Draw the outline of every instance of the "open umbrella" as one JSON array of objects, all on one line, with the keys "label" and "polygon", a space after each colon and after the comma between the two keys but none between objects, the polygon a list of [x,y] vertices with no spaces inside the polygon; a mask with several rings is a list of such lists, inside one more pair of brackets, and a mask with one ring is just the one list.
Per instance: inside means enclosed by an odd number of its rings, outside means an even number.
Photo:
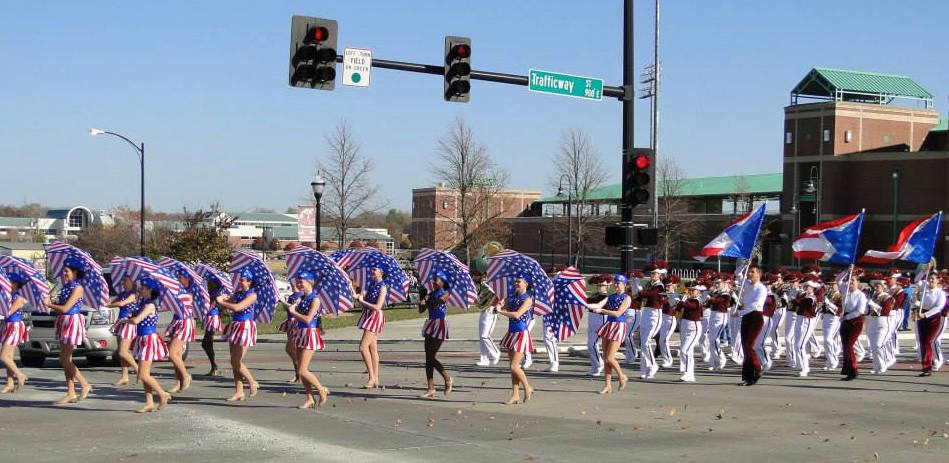
[{"label": "open umbrella", "polygon": [[4,272],[0,272],[0,315],[6,317],[10,306],[10,302],[12,298],[12,287],[11,283]]},{"label": "open umbrella", "polygon": [[25,287],[21,289],[20,293],[32,307],[34,311],[45,313],[49,313],[49,308],[43,304],[43,300],[49,296],[50,290],[48,283],[42,272],[35,268],[31,262],[23,258],[10,256],[0,256],[0,268],[8,274],[19,273],[27,276],[28,281]]},{"label": "open umbrella", "polygon": [[500,300],[505,300],[513,289],[514,281],[521,275],[525,275],[532,290],[531,295],[534,301],[534,309],[535,315],[545,315],[551,312],[554,292],[552,283],[537,261],[531,258],[512,250],[506,250],[487,258],[488,265],[486,277],[486,281]]},{"label": "open umbrella", "polygon": [[127,276],[135,281],[148,277],[153,279],[161,285],[162,289],[159,299],[158,310],[167,311],[172,311],[180,318],[192,318],[192,296],[183,290],[176,275],[150,258],[138,257],[126,257],[118,270],[121,277]]},{"label": "open umbrella", "polygon": [[413,261],[414,265],[420,276],[420,283],[430,291],[434,290],[434,278],[440,273],[445,277],[450,288],[448,304],[453,306],[467,308],[477,300],[477,292],[470,276],[468,267],[461,262],[457,257],[450,253],[427,248],[423,248]]},{"label": "open umbrella", "polygon": [[189,266],[179,261],[172,258],[164,256],[160,258],[159,263],[162,267],[167,269],[173,274],[177,276],[183,273],[187,275],[192,283],[190,288],[185,288],[194,296],[193,307],[197,315],[203,317],[209,309],[210,305],[210,295],[204,283],[204,279],[193,269]]},{"label": "open umbrella", "polygon": [[200,275],[205,282],[213,277],[221,284],[228,293],[233,293],[233,287],[229,275],[216,267],[210,264],[199,262],[194,265],[195,270],[199,276]]},{"label": "open umbrella", "polygon": [[101,266],[88,254],[80,249],[63,242],[59,241],[45,245],[48,260],[53,278],[61,278],[64,265],[67,259],[72,258],[77,260],[84,276],[77,282],[83,286],[86,295],[85,299],[89,306],[98,309],[106,306],[109,301],[109,294],[107,282],[103,275]]},{"label": "open umbrella", "polygon": [[321,300],[320,308],[323,312],[339,314],[353,308],[351,285],[348,275],[329,257],[306,246],[299,246],[286,254],[286,260],[289,278],[294,279],[301,271],[308,271],[315,276],[314,288]]},{"label": "open umbrella", "polygon": [[546,316],[558,340],[563,341],[576,333],[586,308],[587,299],[586,294],[586,281],[576,268],[571,266],[558,273],[553,282],[554,290],[553,309],[551,313]]},{"label": "open umbrella", "polygon": [[255,312],[255,321],[262,323],[270,323],[273,318],[279,296],[272,273],[260,257],[248,251],[236,250],[228,270],[232,277],[232,285],[236,287],[242,271],[247,268],[253,275],[254,290],[257,296]]},{"label": "open umbrella", "polygon": [[372,248],[359,248],[349,247],[334,252],[329,256],[338,266],[344,270],[348,270],[351,264],[358,258],[360,254]]},{"label": "open umbrella", "polygon": [[393,258],[374,248],[365,248],[359,252],[355,261],[351,263],[347,271],[356,285],[364,289],[368,287],[371,280],[371,268],[380,268],[384,274],[384,281],[388,287],[388,302],[401,302],[406,300],[408,292],[409,281],[408,277]]}]

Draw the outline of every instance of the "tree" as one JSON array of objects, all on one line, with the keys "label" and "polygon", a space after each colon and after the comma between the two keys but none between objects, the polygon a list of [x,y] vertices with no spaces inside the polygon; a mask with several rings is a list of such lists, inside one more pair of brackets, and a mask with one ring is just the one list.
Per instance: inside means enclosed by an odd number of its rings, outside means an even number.
[{"label": "tree", "polygon": [[373,168],[369,160],[361,155],[359,147],[352,134],[347,123],[343,121],[338,124],[333,133],[325,137],[330,152],[325,159],[318,164],[326,182],[323,207],[337,231],[338,244],[341,248],[345,241],[348,229],[354,227],[353,219],[363,212],[379,208],[373,204],[378,188],[369,184],[369,175]]},{"label": "tree", "polygon": [[743,175],[740,174],[733,177],[734,189],[735,193],[732,198],[733,204],[733,214],[738,215],[750,211],[753,206],[753,198],[749,195],[750,187],[747,178]]},{"label": "tree", "polygon": [[[587,224],[594,218],[589,200],[591,192],[603,185],[608,177],[608,173],[588,136],[580,129],[572,129],[568,132],[563,134],[558,151],[553,157],[556,178],[551,179],[551,185],[559,190],[561,186],[565,187],[570,194],[572,206],[572,219],[576,224],[576,231],[572,248],[577,250],[572,265],[576,266],[585,250]],[[565,175],[568,181],[568,185],[561,185],[561,180]]]},{"label": "tree", "polygon": [[209,263],[221,268],[226,268],[231,259],[232,253],[232,247],[227,238],[226,230],[231,227],[233,220],[220,213],[219,204],[213,203],[208,210],[202,210],[190,211],[184,207],[181,219],[183,223],[183,229],[177,231],[164,228],[156,229],[148,249],[154,257],[165,255],[181,261],[191,263],[199,261]]},{"label": "tree", "polygon": [[658,204],[660,213],[658,217],[659,240],[657,246],[657,253],[664,260],[668,261],[673,251],[677,248],[681,249],[683,245],[691,244],[698,223],[688,215],[688,206],[687,199],[683,197],[684,173],[672,157],[662,157],[656,169]]},{"label": "tree", "polygon": [[87,251],[100,265],[107,265],[114,256],[133,256],[139,254],[140,241],[139,232],[137,224],[119,223],[111,226],[104,226],[100,224],[91,225],[76,233],[77,237],[73,245]]},{"label": "tree", "polygon": [[463,250],[466,263],[470,265],[473,249],[484,241],[484,237],[479,236],[479,229],[488,230],[490,225],[498,219],[504,211],[501,207],[491,208],[493,201],[504,188],[507,181],[507,174],[492,161],[485,146],[475,141],[471,128],[467,126],[463,119],[458,118],[446,136],[438,140],[435,151],[436,160],[433,172],[436,178],[452,189],[457,197],[457,207],[446,212],[439,209],[438,215],[447,219],[456,228],[458,239],[453,247],[459,247]]}]

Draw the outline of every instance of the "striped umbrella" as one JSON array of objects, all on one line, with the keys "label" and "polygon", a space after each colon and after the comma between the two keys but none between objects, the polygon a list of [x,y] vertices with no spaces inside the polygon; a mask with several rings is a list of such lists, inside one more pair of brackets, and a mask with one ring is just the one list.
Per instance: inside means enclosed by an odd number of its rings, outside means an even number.
[{"label": "striped umbrella", "polygon": [[9,309],[12,298],[12,287],[11,283],[4,272],[0,272],[0,315],[6,317]]},{"label": "striped umbrella", "polygon": [[123,259],[119,273],[121,277],[127,276],[135,281],[145,278],[150,278],[158,282],[162,288],[159,300],[158,308],[163,311],[172,311],[180,318],[191,318],[192,306],[193,302],[191,296],[184,291],[178,281],[177,276],[154,260],[142,257],[128,257]]},{"label": "striped umbrella", "polygon": [[355,248],[351,247],[349,248],[345,248],[334,252],[329,256],[338,266],[344,270],[348,270],[352,263],[359,258],[360,254],[372,248]]},{"label": "striped umbrella", "polygon": [[98,309],[106,306],[109,301],[109,294],[107,282],[103,275],[102,268],[89,254],[80,249],[61,241],[45,245],[48,260],[53,278],[61,278],[65,262],[69,259],[75,259],[82,270],[83,278],[79,279],[78,283],[83,286],[86,295],[85,300],[90,307]]},{"label": "striped umbrella", "polygon": [[553,280],[554,291],[553,308],[552,312],[545,316],[559,340],[563,341],[576,333],[583,315],[586,310],[587,299],[586,294],[586,281],[576,268],[571,266],[560,272]]},{"label": "striped umbrella", "polygon": [[20,290],[20,294],[28,301],[34,311],[42,313],[49,313],[50,309],[43,304],[43,300],[50,295],[50,291],[49,284],[41,271],[40,271],[29,261],[23,258],[8,256],[0,256],[0,268],[8,274],[19,273],[26,275],[28,278],[27,286]]},{"label": "striped umbrella", "polygon": [[229,275],[223,271],[212,265],[207,263],[197,262],[194,266],[195,271],[200,275],[205,282],[210,279],[216,279],[224,288],[228,293],[233,293],[233,287]]},{"label": "striped umbrella", "polygon": [[354,284],[364,289],[368,287],[371,280],[371,268],[380,268],[384,274],[384,281],[388,288],[387,302],[397,303],[407,300],[409,281],[408,277],[395,260],[390,256],[374,248],[365,248],[358,253],[358,257],[351,263],[347,271],[352,278]]},{"label": "striped umbrella", "polygon": [[331,258],[306,246],[299,246],[286,254],[286,260],[289,278],[293,279],[302,271],[312,272],[315,277],[314,288],[318,293],[321,300],[321,308],[326,314],[331,312],[336,314],[347,311],[353,307],[353,297],[349,277]]},{"label": "striped umbrella", "polygon": [[255,311],[255,321],[262,323],[270,323],[273,318],[279,296],[272,273],[260,257],[248,251],[236,250],[228,270],[232,277],[232,284],[236,288],[241,272],[245,269],[251,270],[253,277],[254,290],[257,296]]},{"label": "striped umbrella", "polygon": [[500,300],[507,300],[508,295],[513,291],[514,281],[521,275],[525,275],[532,290],[532,295],[534,302],[534,311],[536,315],[545,315],[553,311],[553,304],[554,289],[551,281],[536,260],[512,250],[506,250],[487,258],[488,266],[485,280]]},{"label": "striped umbrella", "polygon": [[179,261],[172,258],[164,256],[160,258],[159,263],[162,267],[167,269],[173,274],[177,275],[186,274],[191,281],[191,286],[185,289],[194,296],[193,307],[195,310],[195,315],[203,317],[210,308],[210,295],[204,283],[204,279],[193,269],[189,266]]},{"label": "striped umbrella", "polygon": [[415,259],[413,263],[420,276],[420,283],[430,291],[434,291],[434,278],[439,273],[443,273],[450,288],[448,304],[453,306],[467,308],[477,300],[477,292],[470,276],[469,269],[457,257],[450,253],[427,248],[423,248]]}]

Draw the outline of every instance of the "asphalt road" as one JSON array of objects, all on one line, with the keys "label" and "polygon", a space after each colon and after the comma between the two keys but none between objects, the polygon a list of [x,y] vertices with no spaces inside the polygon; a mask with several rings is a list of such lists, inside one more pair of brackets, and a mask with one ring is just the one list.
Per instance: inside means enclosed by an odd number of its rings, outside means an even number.
[{"label": "asphalt road", "polygon": [[[416,398],[425,389],[422,346],[417,336],[420,320],[390,323],[383,334],[381,375],[385,390],[359,390],[366,377],[356,349],[358,334],[353,328],[328,332],[327,351],[316,354],[312,368],[332,391],[328,404],[317,411],[295,409],[302,401],[301,386],[286,383],[292,373],[280,342],[263,342],[251,350],[250,367],[264,388],[257,397],[235,406],[224,401],[233,391],[228,377],[203,378],[208,364],[197,343],[188,362],[196,380],[190,390],[176,396],[165,410],[140,416],[132,412],[141,405],[142,389],[111,387],[117,369],[80,366],[96,389],[84,403],[64,407],[51,404],[64,394],[61,373],[51,359],[44,369],[25,369],[31,380],[21,393],[0,396],[0,439],[4,444],[2,461],[126,461],[283,461],[303,459],[310,461],[619,461],[946,461],[949,438],[949,373],[943,372],[917,379],[918,365],[909,351],[886,376],[862,375],[858,381],[841,382],[836,372],[813,371],[810,378],[800,378],[780,364],[754,388],[735,387],[739,372],[733,364],[726,373],[697,372],[697,384],[678,383],[679,371],[660,371],[654,381],[631,380],[628,390],[606,396],[597,395],[603,380],[586,378],[587,358],[562,356],[560,373],[542,373],[547,361],[541,352],[528,375],[538,394],[527,405],[502,406],[510,390],[504,362],[492,368],[476,368],[475,314],[449,317],[455,339],[446,342],[441,358],[455,376],[455,393],[433,399]],[[162,384],[171,384],[174,378],[167,363],[156,368]],[[226,345],[217,343],[218,356],[226,362]]]}]

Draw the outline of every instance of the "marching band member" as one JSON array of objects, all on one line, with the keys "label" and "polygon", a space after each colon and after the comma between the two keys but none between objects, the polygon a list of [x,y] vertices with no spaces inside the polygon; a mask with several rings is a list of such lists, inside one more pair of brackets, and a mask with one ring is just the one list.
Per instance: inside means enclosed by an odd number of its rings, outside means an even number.
[{"label": "marching band member", "polygon": [[[61,346],[59,361],[64,370],[67,391],[65,396],[55,403],[61,405],[78,402],[85,399],[92,388],[72,360],[72,353],[77,346],[82,346],[86,335],[84,318],[81,313],[81,307],[83,302],[84,288],[77,281],[83,277],[82,264],[77,258],[69,257],[64,260],[62,275],[63,286],[56,298],[56,302],[52,303],[51,296],[45,299],[44,304],[57,314],[54,328],[56,339],[60,342]],[[80,395],[76,397],[74,382],[80,382]]]},{"label": "marching band member", "polygon": [[601,338],[603,346],[602,350],[606,364],[604,374],[605,386],[598,394],[608,394],[612,392],[612,386],[611,382],[613,371],[617,374],[620,392],[625,389],[628,378],[622,371],[616,359],[616,354],[620,345],[626,337],[626,322],[627,312],[632,298],[627,292],[628,279],[625,275],[617,274],[614,278],[614,293],[604,300],[592,305],[588,304],[590,311],[597,314],[606,315],[606,320],[597,331],[597,335]]},{"label": "marching band member", "polygon": [[628,292],[632,298],[630,302],[630,306],[627,310],[626,323],[625,358],[624,363],[628,366],[632,366],[639,355],[637,344],[634,339],[635,334],[639,331],[642,303],[638,297],[641,288],[640,284],[644,274],[638,270],[630,273],[629,279]]},{"label": "marching band member", "polygon": [[880,374],[885,373],[890,364],[889,352],[886,347],[888,337],[890,320],[889,316],[895,305],[895,300],[887,290],[886,284],[877,273],[876,278],[870,282],[874,292],[868,304],[869,317],[867,321],[868,335],[874,367],[870,374]]},{"label": "marching band member", "polygon": [[843,307],[841,316],[842,320],[840,329],[843,355],[843,365],[841,374],[846,376],[842,380],[849,381],[858,377],[858,361],[855,351],[855,346],[863,328],[863,316],[866,312],[868,300],[864,292],[860,290],[859,281],[857,275],[852,275],[848,286],[843,289],[846,295],[843,300]]},{"label": "marching band member", "polygon": [[762,368],[761,361],[765,356],[763,345],[763,308],[767,294],[767,289],[761,282],[761,269],[756,266],[750,266],[748,270],[744,288],[742,293],[740,306],[736,310],[741,320],[741,337],[745,356],[742,366],[742,381],[741,386],[752,386],[760,380]]},{"label": "marching band member", "polygon": [[480,357],[476,365],[481,367],[485,367],[497,364],[500,358],[501,353],[492,338],[492,334],[496,324],[497,318],[496,307],[497,309],[496,298],[494,293],[487,284],[483,282],[483,273],[476,271],[472,271],[471,274],[473,280],[477,287],[478,295],[476,306],[480,309],[479,320]]},{"label": "marching band member", "polygon": [[667,273],[664,262],[659,261],[646,266],[645,272],[650,274],[650,280],[646,287],[639,292],[639,299],[643,306],[641,310],[640,329],[641,356],[640,361],[641,379],[649,379],[653,378],[658,368],[650,342],[660,330],[660,311],[665,301],[665,288],[661,278]]},{"label": "marching band member", "polygon": [[840,324],[840,317],[843,299],[839,286],[836,280],[832,280],[827,283],[830,289],[825,296],[823,303],[820,307],[822,312],[821,325],[826,363],[825,363],[824,371],[836,370],[839,364],[840,348],[840,340],[839,336]]},{"label": "marching band member", "polygon": [[[156,306],[161,289],[160,283],[149,277],[139,280],[139,292],[141,299],[132,315],[129,323],[136,327],[136,337],[133,348],[135,357],[139,363],[138,374],[139,379],[142,383],[145,394],[145,404],[137,413],[145,413],[163,409],[171,398],[170,394],[163,390],[162,385],[150,374],[151,362],[166,359],[169,353],[166,344],[157,333],[157,311]],[[159,405],[155,407],[152,396],[153,392],[159,396]]]},{"label": "marching band member", "polygon": [[782,349],[780,340],[779,331],[781,325],[785,319],[788,305],[787,286],[785,282],[785,276],[789,275],[788,270],[782,269],[776,274],[776,280],[772,288],[776,304],[766,335],[769,339],[772,346],[771,357],[772,361],[780,358],[782,351],[787,351],[786,347]]},{"label": "marching band member", "polygon": [[[321,331],[321,312],[320,301],[314,288],[315,280],[315,275],[308,271],[301,271],[297,276],[298,287],[301,291],[300,296],[293,302],[288,301],[287,313],[296,326],[287,332],[292,332],[295,337],[295,347],[294,351],[298,357],[295,362],[297,376],[303,383],[306,396],[305,402],[297,408],[306,409],[323,405],[327,400],[329,390],[321,384],[317,377],[308,369],[314,352],[323,350],[325,346]],[[319,398],[318,402],[314,401],[313,392],[315,388]]]},{"label": "marching band member", "polygon": [[670,345],[670,340],[677,326],[676,307],[680,299],[676,291],[676,287],[680,282],[679,276],[674,275],[669,275],[664,282],[666,286],[665,300],[663,304],[661,312],[659,338],[659,346],[662,363],[662,368],[671,368],[673,364],[673,360]]},{"label": "marching band member", "polygon": [[206,376],[215,376],[219,375],[218,366],[215,360],[215,353],[213,348],[214,336],[216,333],[221,332],[223,327],[219,311],[219,307],[217,302],[218,296],[227,296],[227,290],[215,275],[209,275],[206,282],[210,296],[210,302],[211,306],[203,318],[202,323],[204,334],[201,345],[206,354],[209,359],[210,365],[210,369]]},{"label": "marching band member", "polygon": [[[773,293],[773,288],[778,277],[777,274],[767,273],[764,278],[764,282],[767,292],[764,304],[762,310],[763,325],[761,339],[763,349],[767,352],[764,346],[770,337],[769,335],[772,322],[772,318],[777,308],[777,296]],[[760,359],[764,371],[770,370],[772,366],[772,356],[769,354]],[[778,346],[772,346],[772,352],[776,351]]]},{"label": "marching band member", "polygon": [[303,295],[302,282],[298,277],[291,282],[295,291],[287,297],[286,301],[282,301],[285,308],[286,315],[286,319],[278,325],[278,331],[286,334],[287,338],[285,345],[285,351],[293,364],[294,378],[289,382],[294,383],[300,381],[298,360],[299,354],[297,347],[297,341],[296,330],[298,325],[297,321],[290,313],[290,307],[298,302]]},{"label": "marching band member", "polygon": [[186,312],[180,314],[176,312],[173,317],[164,334],[168,339],[169,359],[175,368],[176,384],[167,392],[175,393],[189,389],[192,378],[184,362],[183,353],[186,344],[195,341],[195,328],[192,309],[195,298],[200,297],[199,289],[186,271],[180,271],[177,276],[181,287],[179,298],[185,301]]},{"label": "marching band member", "polygon": [[228,340],[235,392],[227,401],[232,402],[245,400],[243,389],[243,381],[247,381],[250,390],[249,394],[252,398],[257,394],[259,386],[243,361],[248,348],[256,345],[257,333],[255,318],[257,296],[253,286],[254,275],[250,270],[245,268],[240,274],[237,286],[231,296],[219,295],[217,301],[220,308],[233,312],[233,318],[225,330],[224,336]]},{"label": "marching band member", "polygon": [[727,357],[722,348],[721,334],[725,331],[729,308],[734,304],[734,298],[726,282],[728,275],[720,274],[716,277],[715,286],[705,305],[711,310],[709,318],[710,359],[710,363],[709,371],[723,370],[727,362]]},{"label": "marching band member", "polygon": [[[936,334],[933,341],[933,349],[934,355],[933,370],[938,371],[944,363],[944,354],[942,351],[941,338],[947,324],[946,320],[949,315],[949,296],[941,312],[940,323],[936,330]],[[947,282],[943,276],[943,291],[947,291]]]},{"label": "marching band member", "polygon": [[702,292],[707,289],[702,282],[698,282],[689,289],[691,295],[677,304],[676,310],[681,313],[679,358],[682,375],[679,381],[688,382],[695,382],[695,360],[694,349],[698,341],[702,323],[703,305],[701,301]]},{"label": "marching band member", "polygon": [[726,323],[727,335],[730,339],[730,357],[732,361],[738,364],[744,364],[744,359],[743,344],[741,338],[741,316],[738,307],[739,300],[735,298],[730,311],[729,317]]},{"label": "marching band member", "polygon": [[[815,264],[811,266],[810,274],[815,278],[815,280],[819,285],[815,290],[815,296],[817,304],[818,305],[814,307],[819,310],[820,305],[822,304],[825,297],[825,289],[823,284],[821,284],[821,270],[819,266]],[[808,345],[811,358],[819,358],[823,353],[823,349],[815,334],[811,336]],[[813,320],[815,330],[820,323],[821,313],[818,311]]]},{"label": "marching band member", "polygon": [[784,323],[786,362],[787,366],[794,369],[798,369],[798,364],[796,356],[796,350],[795,327],[797,323],[797,317],[798,307],[803,296],[803,291],[801,287],[802,274],[797,273],[791,276],[790,282],[790,286],[787,291],[788,301]]},{"label": "marching band member", "polygon": [[424,338],[425,359],[425,370],[427,382],[427,390],[420,398],[431,398],[437,395],[434,385],[434,371],[438,371],[444,381],[444,391],[446,395],[451,393],[453,381],[437,358],[437,354],[444,340],[449,338],[448,322],[445,318],[447,314],[447,304],[450,288],[447,275],[442,272],[437,272],[433,281],[433,290],[427,294],[420,304],[419,311],[428,310],[428,317],[423,325],[422,334]]},{"label": "marching band member", "polygon": [[130,352],[130,347],[136,336],[136,326],[129,323],[128,319],[137,308],[137,297],[132,278],[124,277],[121,282],[123,290],[106,305],[111,308],[120,308],[109,331],[115,335],[117,343],[117,354],[121,367],[121,377],[112,384],[117,387],[127,385],[129,381],[129,368],[137,372],[138,366]]},{"label": "marching band member", "polygon": [[907,296],[904,286],[903,281],[909,282],[905,279],[898,269],[894,268],[889,271],[887,290],[894,299],[894,307],[890,312],[886,346],[890,363],[888,367],[896,363],[896,358],[900,353],[900,348],[898,338],[898,330],[903,321],[904,312],[903,309]]},{"label": "marching band member", "polygon": [[375,267],[371,269],[372,280],[368,289],[363,289],[355,298],[362,306],[362,314],[357,325],[363,332],[359,347],[360,354],[366,366],[369,378],[363,388],[367,389],[380,387],[379,378],[379,358],[377,337],[383,330],[385,323],[385,316],[383,310],[387,303],[388,297],[388,287],[384,281],[384,274],[381,268]]},{"label": "marching band member", "polygon": [[795,334],[796,350],[795,355],[798,365],[800,377],[806,377],[810,371],[809,362],[811,357],[809,348],[816,326],[815,319],[817,312],[818,300],[817,291],[821,286],[816,276],[810,275],[805,280],[802,285],[804,288],[804,293],[798,305],[798,310],[795,327]]},{"label": "marching band member", "polygon": [[527,328],[528,320],[533,319],[533,299],[529,292],[530,288],[527,275],[521,275],[515,281],[515,291],[510,294],[502,308],[498,309],[498,314],[509,318],[508,330],[500,343],[502,347],[508,350],[512,385],[512,394],[505,404],[511,405],[520,403],[519,386],[523,386],[525,393],[524,402],[526,403],[532,397],[533,391],[521,366],[521,362],[525,352],[532,350],[532,341]]},{"label": "marching band member", "polygon": [[28,276],[18,272],[10,272],[7,276],[12,288],[12,297],[0,327],[0,361],[5,367],[7,371],[7,385],[0,393],[11,393],[20,390],[28,378],[17,367],[13,357],[16,349],[28,341],[29,335],[25,324],[22,320],[21,310],[26,300],[19,294],[19,290],[27,284]]},{"label": "marching band member", "polygon": [[[587,375],[595,377],[602,375],[604,370],[604,362],[599,350],[598,342],[599,338],[598,331],[605,321],[605,315],[592,311],[587,316],[588,323],[587,332],[587,345],[590,362],[590,369]],[[597,282],[597,293],[588,297],[587,301],[589,306],[596,305],[607,300],[609,296],[608,291],[608,283],[607,279],[598,277]],[[627,327],[629,316],[627,313]]]},{"label": "marching band member", "polygon": [[932,272],[920,289],[922,294],[917,319],[917,330],[919,331],[922,372],[918,375],[923,377],[932,375],[934,357],[933,346],[935,338],[938,334],[938,329],[941,323],[942,311],[946,304],[946,294],[943,290],[938,273]]}]

